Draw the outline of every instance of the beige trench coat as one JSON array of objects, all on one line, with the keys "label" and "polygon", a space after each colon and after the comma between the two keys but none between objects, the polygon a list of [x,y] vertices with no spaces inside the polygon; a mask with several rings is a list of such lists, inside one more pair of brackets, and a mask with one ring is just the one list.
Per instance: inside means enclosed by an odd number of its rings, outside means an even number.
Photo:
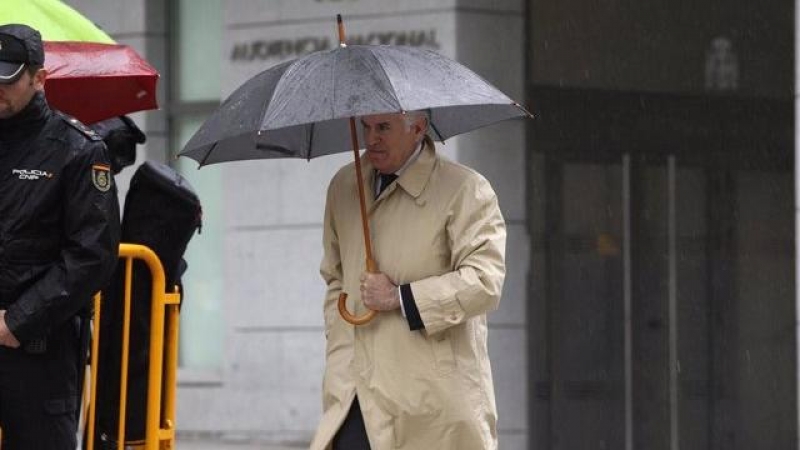
[{"label": "beige trench coat", "polygon": [[326,366],[323,382],[323,416],[310,449],[326,449],[346,416],[354,396],[358,396],[372,449],[444,450],[497,449],[495,396],[487,347],[487,312],[498,307],[504,276],[505,226],[494,191],[486,180],[475,171],[437,156],[429,139],[417,160],[374,201],[372,193],[374,170],[365,158],[363,168],[374,255],[378,268],[398,284],[410,283],[425,329],[411,332],[401,310],[380,313],[368,325],[353,327],[338,315],[337,301],[342,288],[348,295],[348,308],[357,315],[366,312],[360,299],[359,278],[366,265],[354,164],[347,165],[334,176],[328,191],[323,237],[324,253],[320,271],[328,286],[324,307],[326,346]]}]

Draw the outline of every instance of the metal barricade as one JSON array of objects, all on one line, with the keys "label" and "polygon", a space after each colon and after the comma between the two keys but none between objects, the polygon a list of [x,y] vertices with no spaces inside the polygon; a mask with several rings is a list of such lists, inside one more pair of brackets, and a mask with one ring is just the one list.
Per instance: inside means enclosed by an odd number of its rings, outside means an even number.
[{"label": "metal barricade", "polygon": [[[119,249],[119,258],[125,261],[123,326],[121,351],[119,414],[117,450],[132,448],[147,450],[169,450],[175,448],[175,418],[177,379],[177,361],[180,294],[176,286],[172,292],[166,292],[164,269],[158,257],[148,246],[122,243]],[[131,299],[134,259],[146,263],[152,278],[147,399],[145,425],[145,442],[125,445],[125,433],[130,337]],[[88,395],[84,396],[84,413],[86,432],[86,440],[82,447],[86,450],[95,450],[96,407],[99,343],[99,332],[102,303],[101,293],[94,297],[93,337],[91,345],[91,353]]]}]

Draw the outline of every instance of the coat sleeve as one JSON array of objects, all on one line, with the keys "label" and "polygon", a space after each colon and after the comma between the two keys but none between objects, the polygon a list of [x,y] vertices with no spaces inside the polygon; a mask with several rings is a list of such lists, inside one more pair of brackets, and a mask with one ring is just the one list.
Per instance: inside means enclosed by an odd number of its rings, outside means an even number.
[{"label": "coat sleeve", "polygon": [[[90,302],[95,293],[105,287],[115,267],[120,236],[119,208],[116,189],[110,170],[104,170],[110,166],[104,143],[97,141],[86,141],[84,150],[75,152],[62,171],[64,192],[62,207],[61,246],[59,257],[38,281],[29,288],[8,308],[5,318],[9,328],[16,338],[22,342],[45,335],[56,326],[75,314]],[[102,178],[96,182],[95,175]],[[103,184],[103,175],[107,184]]]},{"label": "coat sleeve", "polygon": [[484,314],[498,307],[505,275],[505,257],[506,229],[496,196],[489,183],[483,177],[477,176],[474,181],[466,183],[450,204],[445,232],[450,246],[452,271],[412,282],[411,290],[426,333],[432,335],[465,321],[475,316]]}]

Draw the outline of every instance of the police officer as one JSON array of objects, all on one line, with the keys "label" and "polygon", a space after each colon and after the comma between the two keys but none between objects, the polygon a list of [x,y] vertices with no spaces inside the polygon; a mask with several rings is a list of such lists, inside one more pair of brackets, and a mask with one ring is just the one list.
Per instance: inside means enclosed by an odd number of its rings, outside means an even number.
[{"label": "police officer", "polygon": [[80,387],[85,359],[81,349],[81,314],[89,308],[93,294],[104,287],[115,267],[119,240],[119,207],[106,148],[98,136],[77,121],[49,108],[44,93],[45,78],[43,46],[39,32],[25,25],[0,25],[0,424],[3,450],[75,450]]}]

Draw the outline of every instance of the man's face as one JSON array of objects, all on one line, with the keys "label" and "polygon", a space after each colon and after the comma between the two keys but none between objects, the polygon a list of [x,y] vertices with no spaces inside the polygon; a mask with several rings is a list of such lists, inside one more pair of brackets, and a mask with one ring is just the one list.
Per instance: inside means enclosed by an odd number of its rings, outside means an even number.
[{"label": "man's face", "polygon": [[381,173],[392,173],[400,169],[414,152],[417,144],[422,138],[427,127],[426,121],[423,117],[416,118],[410,126],[406,123],[406,116],[399,113],[363,116],[361,120],[366,148],[366,155],[373,166]]},{"label": "man's face", "polygon": [[15,82],[11,84],[0,84],[0,119],[7,119],[12,117],[18,113],[27,106],[37,91],[43,89],[46,74],[45,70],[40,69],[32,76],[26,68],[23,72],[22,76]]}]

